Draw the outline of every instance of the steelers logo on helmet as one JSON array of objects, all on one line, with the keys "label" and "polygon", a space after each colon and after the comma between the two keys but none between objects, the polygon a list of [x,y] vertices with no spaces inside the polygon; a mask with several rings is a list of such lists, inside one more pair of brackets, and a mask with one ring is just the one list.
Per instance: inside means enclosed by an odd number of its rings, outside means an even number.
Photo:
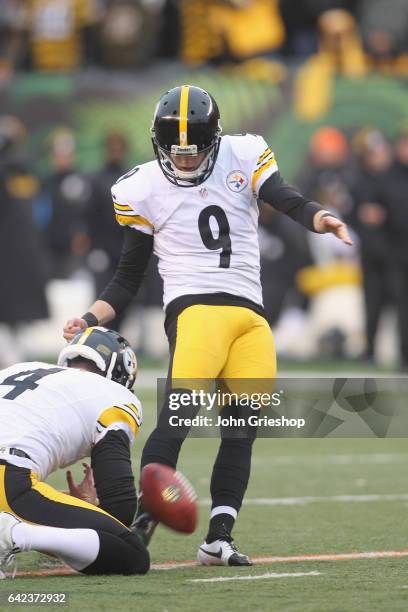
[{"label": "steelers logo on helmet", "polygon": [[246,188],[248,184],[248,179],[244,173],[238,170],[234,170],[228,174],[226,181],[228,188],[232,191],[236,193],[242,192]]},{"label": "steelers logo on helmet", "polygon": [[136,356],[134,352],[131,347],[127,346],[125,350],[123,356],[123,362],[125,370],[131,375],[135,375],[137,370],[137,361]]}]

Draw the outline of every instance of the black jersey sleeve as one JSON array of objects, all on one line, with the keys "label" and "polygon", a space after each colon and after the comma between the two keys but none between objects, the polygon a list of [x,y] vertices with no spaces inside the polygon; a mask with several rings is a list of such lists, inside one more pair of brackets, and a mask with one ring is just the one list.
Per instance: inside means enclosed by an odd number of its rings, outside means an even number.
[{"label": "black jersey sleeve", "polygon": [[136,511],[137,500],[134,477],[132,470],[129,438],[124,430],[110,430],[93,448],[91,455],[91,463],[100,507],[129,527]]},{"label": "black jersey sleeve", "polygon": [[103,300],[110,304],[118,315],[121,313],[135,296],[142,282],[153,248],[153,236],[144,233],[125,226],[123,245],[120,259],[117,268],[113,277],[107,286],[97,298]]},{"label": "black jersey sleeve", "polygon": [[323,209],[319,204],[305,197],[292,186],[284,181],[279,172],[275,172],[262,185],[259,192],[259,198],[279,211],[282,212],[311,231],[315,232],[313,221],[314,215]]}]

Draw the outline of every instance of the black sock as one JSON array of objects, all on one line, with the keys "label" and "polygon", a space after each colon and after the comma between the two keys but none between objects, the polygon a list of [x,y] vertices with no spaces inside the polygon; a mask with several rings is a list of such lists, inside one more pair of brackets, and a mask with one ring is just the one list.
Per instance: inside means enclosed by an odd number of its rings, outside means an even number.
[{"label": "black sock", "polygon": [[233,528],[235,522],[235,518],[231,515],[226,513],[220,513],[210,519],[209,530],[207,535],[205,539],[208,544],[216,540],[221,538],[227,534],[230,535]]},{"label": "black sock", "polygon": [[[212,499],[212,508],[223,506],[232,507],[238,514],[247,487],[250,474],[251,459],[254,437],[238,438],[223,437],[220,446],[213,468],[210,490]],[[220,538],[225,531],[230,534],[235,522],[234,518],[231,514],[223,513],[215,516],[210,520],[209,529],[206,539],[208,543]]]},{"label": "black sock", "polygon": [[238,512],[241,506],[242,502],[248,483],[250,472],[252,445],[252,441],[247,439],[223,439],[213,468],[210,490],[212,499],[212,508],[223,506],[229,506],[233,508]]}]

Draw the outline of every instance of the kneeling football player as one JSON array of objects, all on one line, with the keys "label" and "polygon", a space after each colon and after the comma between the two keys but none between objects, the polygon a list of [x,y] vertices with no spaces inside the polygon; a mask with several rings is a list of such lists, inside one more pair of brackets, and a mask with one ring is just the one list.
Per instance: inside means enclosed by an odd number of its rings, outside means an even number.
[{"label": "kneeling football player", "polygon": [[[145,574],[150,564],[148,551],[136,533],[129,528],[136,509],[137,500],[131,464],[130,449],[142,421],[141,404],[131,391],[137,372],[136,357],[128,342],[116,332],[99,327],[91,327],[76,336],[60,353],[57,366],[38,362],[19,363],[0,372],[0,578],[10,573],[15,553],[34,551],[51,554],[83,574]],[[73,496],[59,492],[43,482],[52,472],[90,455],[99,506]],[[71,492],[83,493],[91,481],[89,469],[81,490],[69,479]]]}]

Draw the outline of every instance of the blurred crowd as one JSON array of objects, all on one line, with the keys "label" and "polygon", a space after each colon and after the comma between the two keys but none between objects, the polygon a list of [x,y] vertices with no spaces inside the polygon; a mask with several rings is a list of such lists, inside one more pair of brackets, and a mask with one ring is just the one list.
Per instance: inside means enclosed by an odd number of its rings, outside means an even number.
[{"label": "blurred crowd", "polygon": [[[83,174],[77,164],[75,135],[68,127],[56,128],[49,138],[49,173],[40,178],[36,177],[23,148],[27,135],[23,122],[13,116],[0,116],[0,190],[2,205],[0,209],[0,270],[5,288],[0,303],[0,366],[5,353],[12,362],[11,354],[19,354],[18,339],[20,327],[26,323],[48,318],[51,314],[47,289],[53,280],[66,281],[77,277],[93,283],[91,299],[103,289],[113,274],[120,255],[122,244],[122,231],[114,217],[110,192],[111,186],[129,169],[128,142],[124,134],[114,130],[108,131],[102,144],[104,151],[104,165],[92,175]],[[150,318],[145,318],[145,328],[156,327],[156,318],[162,319],[162,283],[157,271],[157,264],[153,259],[138,297],[136,305],[150,312]],[[164,343],[157,341],[153,332],[147,351],[155,358],[164,351]],[[119,330],[123,318],[117,318],[110,326]]]},{"label": "blurred crowd", "polygon": [[[402,370],[408,370],[408,209],[406,202],[408,183],[408,125],[402,127],[396,142],[392,143],[377,129],[369,127],[361,129],[348,137],[336,127],[326,126],[318,129],[310,139],[308,159],[297,182],[302,191],[349,224],[353,238],[353,248],[347,247],[329,235],[321,236],[306,232],[286,218],[261,208],[261,239],[266,309],[270,324],[277,327],[277,335],[287,326],[292,336],[292,346],[286,335],[279,345],[282,351],[285,345],[290,352],[299,342],[299,334],[308,335],[309,340],[305,345],[305,351],[326,358],[356,358],[373,365],[378,357],[378,332],[383,315],[391,311],[396,315],[399,364]],[[389,334],[381,347],[388,353]]]},{"label": "blurred crowd", "polygon": [[[394,312],[398,322],[399,366],[408,369],[408,208],[406,202],[408,187],[408,125],[402,127],[398,139],[392,143],[377,129],[368,127],[347,135],[332,126],[321,127],[311,136],[308,159],[296,182],[303,192],[346,221],[352,229],[354,244],[352,248],[343,245],[331,235],[320,236],[312,233],[260,202],[260,238],[265,307],[270,325],[275,329],[279,351],[299,357],[354,358],[373,364],[377,358],[379,324],[385,312]],[[12,334],[24,323],[48,318],[50,312],[45,289],[53,279],[68,280],[83,272],[92,280],[94,296],[103,288],[113,273],[121,251],[122,233],[114,218],[110,195],[110,186],[137,161],[128,159],[129,145],[125,133],[107,130],[103,143],[104,163],[96,173],[86,176],[77,165],[75,135],[69,128],[56,128],[49,139],[50,169],[48,176],[37,178],[21,151],[27,132],[20,120],[12,116],[0,116],[0,275],[4,289],[0,303],[0,328]],[[153,258],[140,294],[130,308],[139,308],[152,317],[146,320],[144,350],[156,357],[166,350],[165,343],[155,346],[162,320],[161,306],[162,286]],[[113,325],[119,328],[123,322],[118,319]]]},{"label": "blurred crowd", "polygon": [[406,74],[408,70],[408,3],[403,0],[0,0],[0,80],[6,81],[15,71],[26,70],[64,72],[90,66],[110,69],[133,70],[147,65],[160,58],[177,59],[191,66],[210,64],[248,64],[248,71],[265,74],[265,66],[256,62],[260,57],[269,61],[298,60],[317,54],[328,56],[340,70],[351,74],[374,68]]}]

